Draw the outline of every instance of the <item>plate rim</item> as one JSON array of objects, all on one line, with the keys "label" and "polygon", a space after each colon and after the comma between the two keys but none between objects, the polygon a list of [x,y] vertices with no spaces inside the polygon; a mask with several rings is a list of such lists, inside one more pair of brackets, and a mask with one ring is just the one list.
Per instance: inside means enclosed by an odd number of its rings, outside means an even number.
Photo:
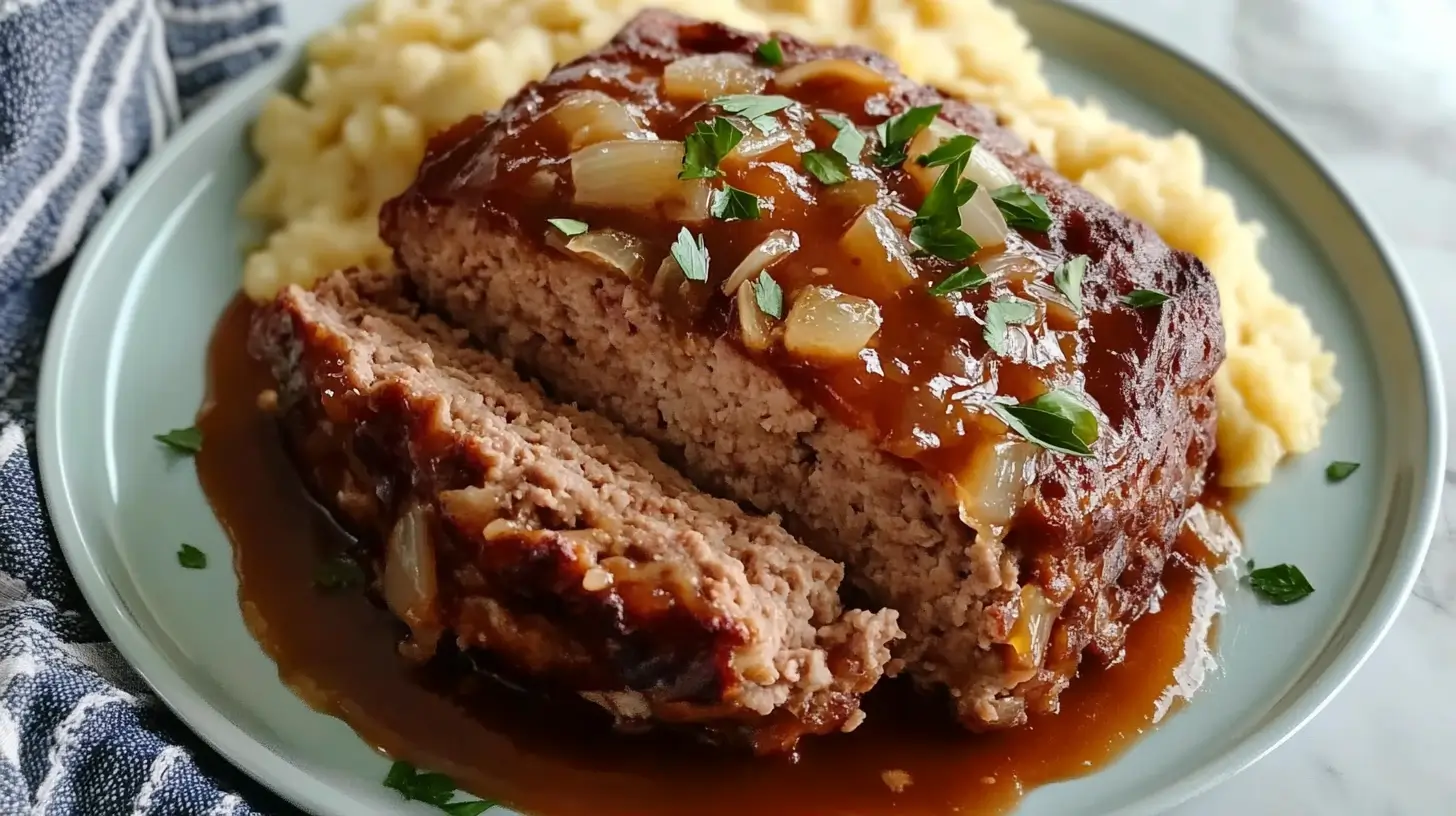
[{"label": "plate rim", "polygon": [[[175,159],[247,99],[289,75],[304,49],[289,39],[275,56],[220,92],[175,132],[162,148],[149,156],[88,236],[63,286],[46,335],[37,393],[36,438],[42,492],[61,551],[89,607],[129,665],[190,730],[239,769],[294,804],[318,814],[335,812],[350,795],[304,772],[256,736],[222,716],[175,668],[147,634],[103,573],[69,494],[58,409],[73,320],[90,278],[107,273],[103,258],[121,224]],[[1255,763],[1288,740],[1327,706],[1371,655],[1398,618],[1419,575],[1437,523],[1446,461],[1447,431],[1442,373],[1429,326],[1407,274],[1382,230],[1330,170],[1326,162],[1256,93],[1175,46],[1154,38],[1096,10],[1048,0],[1015,0],[1007,5],[1048,6],[1083,19],[1083,23],[1109,28],[1191,68],[1249,110],[1313,169],[1330,195],[1350,213],[1383,263],[1411,334],[1427,411],[1425,436],[1431,443],[1413,497],[1408,530],[1392,560],[1390,573],[1361,620],[1321,674],[1280,714],[1203,765],[1195,773],[1139,797],[1119,813],[1158,813],[1205,793]]]}]

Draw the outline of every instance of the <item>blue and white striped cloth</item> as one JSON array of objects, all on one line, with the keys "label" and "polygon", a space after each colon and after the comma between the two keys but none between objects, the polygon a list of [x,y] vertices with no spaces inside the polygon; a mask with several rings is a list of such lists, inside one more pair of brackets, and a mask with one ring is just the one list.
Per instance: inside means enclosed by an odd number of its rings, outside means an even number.
[{"label": "blue and white striped cloth", "polygon": [[71,254],[140,161],[219,85],[253,67],[275,49],[282,32],[277,0],[0,0],[0,815],[105,816],[112,814],[277,814],[290,810],[204,747],[163,708],[107,642],[68,574],[40,499],[32,444],[36,374],[42,341]]}]

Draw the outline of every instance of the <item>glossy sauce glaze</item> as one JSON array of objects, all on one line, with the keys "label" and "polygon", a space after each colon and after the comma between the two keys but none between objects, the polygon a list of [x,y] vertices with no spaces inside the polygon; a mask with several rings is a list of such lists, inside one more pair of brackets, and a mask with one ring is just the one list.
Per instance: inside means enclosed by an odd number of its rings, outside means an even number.
[{"label": "glossy sauce glaze", "polygon": [[[1214,573],[1237,551],[1237,537],[1218,512],[1195,508],[1164,573],[1164,590],[1156,609],[1131,627],[1123,661],[1107,669],[1087,668],[1063,696],[1059,715],[1036,715],[1021,729],[971,736],[946,719],[942,706],[916,696],[901,682],[885,682],[865,700],[869,720],[850,734],[808,741],[795,761],[736,757],[665,736],[613,734],[601,714],[574,700],[548,699],[451,666],[460,655],[446,655],[424,669],[413,668],[396,653],[403,627],[359,587],[327,591],[315,585],[319,569],[355,545],[304,490],[281,444],[272,416],[259,406],[259,394],[272,386],[269,374],[244,350],[251,305],[239,298],[220,323],[209,353],[208,396],[198,421],[206,442],[197,460],[202,486],[233,543],[240,602],[250,630],[278,665],[281,678],[316,709],[344,720],[366,741],[399,760],[448,774],[464,788],[533,813],[555,816],[654,816],[815,813],[843,815],[1003,813],[1038,785],[1088,774],[1112,761],[1192,693],[1214,665],[1209,642],[1222,601]],[[910,782],[897,793],[890,783]]]},{"label": "glossy sauce glaze", "polygon": [[[469,203],[483,216],[566,253],[601,261],[600,244],[585,239],[608,234],[619,236],[614,270],[635,279],[689,329],[732,337],[804,395],[840,420],[872,435],[883,449],[954,483],[978,448],[1009,433],[987,406],[996,401],[1025,402],[1054,389],[1077,395],[1113,433],[1107,449],[1114,460],[1123,433],[1119,373],[1160,319],[1124,304],[1101,260],[1120,265],[1124,238],[1087,219],[1040,178],[1013,176],[1008,167],[1030,166],[1022,148],[992,121],[961,106],[955,123],[941,116],[909,142],[906,161],[882,163],[883,127],[894,114],[935,103],[857,58],[800,57],[798,45],[786,44],[785,62],[772,68],[753,56],[756,42],[708,26],[686,29],[680,44],[692,57],[650,42],[630,44],[622,61],[565,66],[527,89],[496,118],[475,117],[438,136],[411,195]],[[969,162],[966,177],[1010,179],[1027,192],[1048,194],[1052,227],[1013,227],[963,257],[923,252],[912,239],[914,221],[941,169],[920,167],[916,160],[951,135],[979,136],[974,152],[1002,168],[988,177]],[[798,350],[792,340],[795,311],[824,286],[877,313],[879,327],[862,347],[838,356]],[[738,266],[778,234],[798,247],[765,270],[782,290],[785,315],[753,318],[765,337],[750,337],[742,318],[756,298],[739,298]],[[697,128],[721,119],[730,121],[743,140],[720,162],[718,178],[678,180],[684,145]],[[843,183],[826,183],[808,167],[809,152],[833,153],[839,136],[852,131],[862,139]],[[669,250],[685,228],[702,241],[709,259],[707,281],[686,280]],[[713,202],[729,186],[757,197],[759,218],[727,220],[712,214]],[[1083,253],[1093,258],[1078,307],[1056,283],[1057,269]],[[790,99],[794,104],[757,118],[734,114],[722,95]],[[932,289],[968,265],[985,273],[987,283],[949,295]],[[1011,301],[1025,312],[1003,325],[991,318],[992,303]],[[568,239],[550,219],[576,219],[591,231]],[[1155,256],[1131,259],[1155,275],[1162,260]],[[990,183],[978,192],[989,205]]]}]

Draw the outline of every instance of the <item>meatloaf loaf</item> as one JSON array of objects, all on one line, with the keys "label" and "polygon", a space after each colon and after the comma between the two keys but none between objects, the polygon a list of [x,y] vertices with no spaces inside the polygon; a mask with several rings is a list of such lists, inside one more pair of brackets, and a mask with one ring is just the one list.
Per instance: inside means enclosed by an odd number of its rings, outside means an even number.
[{"label": "meatloaf loaf", "polygon": [[748,514],[731,502],[706,496],[661,462],[647,443],[629,438],[600,417],[551,403],[498,360],[469,346],[436,319],[421,316],[387,276],[358,271],[332,276],[313,293],[291,288],[256,316],[250,347],[276,374],[285,426],[306,471],[337,488],[329,495],[343,519],[377,544],[382,597],[411,630],[407,654],[426,659],[447,632],[463,647],[483,649],[528,679],[576,692],[607,709],[625,725],[660,723],[696,726],[715,739],[748,743],[764,753],[791,749],[799,735],[847,729],[858,723],[858,697],[875,684],[890,657],[886,644],[899,635],[894,612],[845,611],[838,597],[843,568],[795,540],[772,518]]},{"label": "meatloaf loaf", "polygon": [[601,49],[528,86],[498,112],[473,117],[434,138],[415,183],[381,212],[381,232],[426,303],[571,401],[604,413],[655,444],[699,485],[783,518],[808,545],[847,565],[849,580],[873,602],[897,609],[906,635],[895,651],[920,686],[948,690],[960,721],[972,729],[1018,725],[1030,710],[1051,710],[1085,654],[1104,662],[1118,660],[1127,626],[1150,607],[1181,518],[1200,493],[1213,444],[1212,378],[1224,355],[1216,287],[1202,264],[1051,170],[988,111],[909,81],[887,58],[856,47],[822,48],[782,34],[771,38],[659,12],[646,12]]}]

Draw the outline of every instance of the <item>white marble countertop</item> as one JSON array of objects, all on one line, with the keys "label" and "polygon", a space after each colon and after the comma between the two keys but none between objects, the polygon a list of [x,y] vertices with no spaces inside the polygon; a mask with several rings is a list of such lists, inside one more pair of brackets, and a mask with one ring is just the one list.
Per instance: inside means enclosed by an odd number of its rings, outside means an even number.
[{"label": "white marble countertop", "polygon": [[[1166,42],[1239,79],[1279,109],[1379,221],[1421,297],[1441,353],[1448,408],[1456,408],[1456,308],[1456,173],[1456,62],[1445,39],[1456,30],[1456,0],[1073,0]],[[1221,816],[1229,814],[1456,814],[1456,702],[1441,690],[1456,687],[1456,491],[1447,490],[1435,540],[1415,594],[1382,645],[1340,695],[1312,723],[1259,764],[1175,812],[1179,816]],[[1456,484],[1456,472],[1447,471],[1447,485]]]}]

